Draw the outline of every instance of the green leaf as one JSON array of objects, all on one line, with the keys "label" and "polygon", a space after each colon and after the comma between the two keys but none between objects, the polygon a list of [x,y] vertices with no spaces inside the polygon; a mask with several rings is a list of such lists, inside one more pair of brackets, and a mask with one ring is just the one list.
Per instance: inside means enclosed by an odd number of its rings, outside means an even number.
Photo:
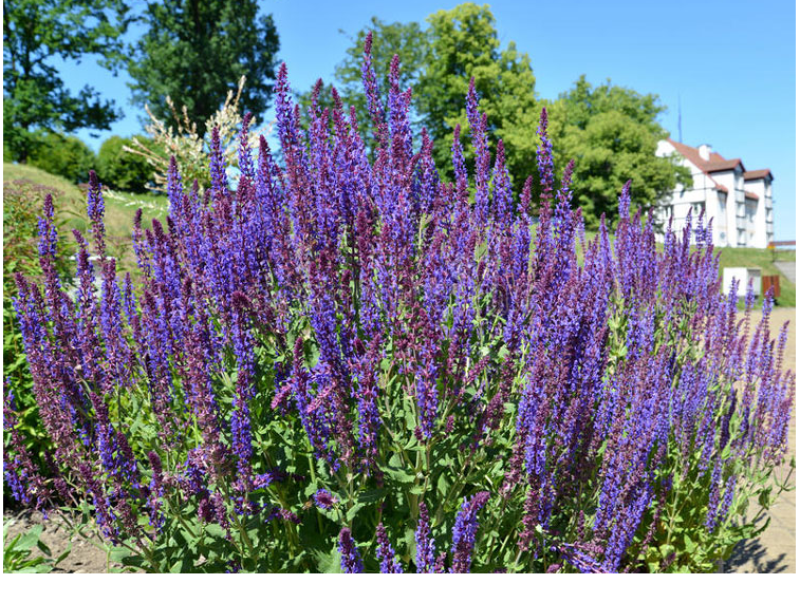
[{"label": "green leaf", "polygon": [[416,478],[416,475],[410,471],[405,470],[387,469],[383,472],[393,481],[398,482],[402,484],[409,484],[414,482]]},{"label": "green leaf", "polygon": [[415,530],[409,527],[405,529],[403,540],[406,544],[407,555],[403,558],[407,562],[411,559],[415,559],[417,551],[416,550],[416,537]]},{"label": "green leaf", "polygon": [[315,555],[318,571],[325,574],[332,574],[343,573],[341,569],[341,556],[338,550],[338,546],[334,546],[328,553],[318,552]]},{"label": "green leaf", "polygon": [[771,502],[771,495],[772,487],[768,487],[761,490],[758,497],[758,501],[761,506],[765,509],[769,509]]},{"label": "green leaf", "polygon": [[357,502],[346,512],[346,518],[347,522],[352,522],[353,520],[362,509],[368,505],[358,502]]},{"label": "green leaf", "polygon": [[36,525],[27,532],[22,535],[17,545],[20,549],[31,550],[37,546],[43,529],[43,525]]},{"label": "green leaf", "polygon": [[31,573],[46,573],[50,572],[52,568],[48,565],[43,557],[38,557],[36,558],[25,562],[25,566],[17,569],[15,573],[22,573],[26,574]]},{"label": "green leaf", "polygon": [[226,532],[222,527],[217,524],[207,524],[204,529],[207,535],[215,539],[226,539]]},{"label": "green leaf", "polygon": [[413,431],[417,425],[417,419],[415,407],[411,404],[406,404],[405,409],[404,416],[406,427],[409,431]]},{"label": "green leaf", "polygon": [[405,467],[401,454],[395,453],[389,458],[389,467],[397,469],[403,469]]},{"label": "green leaf", "polygon": [[112,562],[119,563],[125,565],[128,558],[131,557],[131,551],[123,547],[112,547],[109,553],[109,557]]},{"label": "green leaf", "polygon": [[48,557],[52,557],[52,553],[49,547],[43,541],[39,540],[36,544],[40,551],[41,551],[47,555]]},{"label": "green leaf", "polygon": [[54,565],[57,565],[67,558],[71,551],[72,546],[72,542],[69,542],[68,546],[54,562]]},{"label": "green leaf", "polygon": [[404,450],[419,451],[424,450],[424,446],[420,442],[413,433],[407,442],[404,447]]},{"label": "green leaf", "polygon": [[303,494],[307,497],[311,497],[313,494],[319,490],[319,486],[318,482],[314,481],[310,481],[306,487]]},{"label": "green leaf", "polygon": [[488,242],[484,241],[477,246],[476,246],[474,254],[474,259],[476,263],[480,261],[483,256],[485,255],[488,248]]},{"label": "green leaf", "polygon": [[369,490],[360,494],[357,498],[358,502],[365,504],[368,504],[380,501],[386,496],[387,492],[386,488],[375,489]]},{"label": "green leaf", "polygon": [[441,472],[439,476],[437,482],[437,493],[442,497],[446,496],[449,489],[448,481],[446,477],[445,472]]}]

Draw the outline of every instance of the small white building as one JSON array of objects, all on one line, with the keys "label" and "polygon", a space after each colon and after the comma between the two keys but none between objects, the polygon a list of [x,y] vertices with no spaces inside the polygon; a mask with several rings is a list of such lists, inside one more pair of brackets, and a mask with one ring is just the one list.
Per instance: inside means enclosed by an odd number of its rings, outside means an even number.
[{"label": "small white building", "polygon": [[686,188],[679,184],[670,196],[661,201],[655,216],[664,229],[672,216],[672,231],[682,231],[690,209],[695,220],[701,210],[705,210],[705,220],[713,219],[714,245],[722,246],[765,248],[773,242],[774,225],[772,193],[773,176],[769,169],[747,171],[740,159],[726,159],[704,144],[696,148],[669,139],[658,142],[657,156],[676,155],[680,163],[691,170],[694,186]]}]

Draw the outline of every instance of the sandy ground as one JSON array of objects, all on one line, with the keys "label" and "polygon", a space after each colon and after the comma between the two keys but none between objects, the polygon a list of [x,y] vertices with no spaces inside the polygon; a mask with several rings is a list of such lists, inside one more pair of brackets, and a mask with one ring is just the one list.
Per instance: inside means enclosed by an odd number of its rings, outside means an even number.
[{"label": "sandy ground", "polygon": [[[771,511],[771,525],[758,539],[741,543],[730,560],[725,564],[724,571],[730,573],[796,573],[796,492],[792,491],[783,494]],[[54,571],[73,573],[105,573],[109,567],[106,554],[103,550],[57,526],[53,520],[44,521],[40,513],[23,513],[15,515],[6,513],[3,520],[8,522],[8,533],[10,538],[41,522],[45,525],[41,539],[51,550],[55,559],[72,543],[72,550]],[[774,308],[771,320],[772,336],[777,336],[778,329],[787,320],[791,320],[784,367],[796,371],[796,343],[795,308]],[[783,470],[788,470],[788,460],[796,454],[796,405],[790,432],[790,450]]]}]

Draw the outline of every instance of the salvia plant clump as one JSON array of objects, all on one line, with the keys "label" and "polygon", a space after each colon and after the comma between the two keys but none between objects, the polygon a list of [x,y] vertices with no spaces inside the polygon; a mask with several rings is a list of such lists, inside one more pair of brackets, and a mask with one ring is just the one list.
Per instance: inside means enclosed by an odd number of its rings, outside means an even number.
[{"label": "salvia plant clump", "polygon": [[146,227],[138,214],[132,235],[139,271],[121,276],[105,249],[102,188],[93,174],[88,193],[90,237],[76,231],[77,272],[71,292],[54,267],[58,243],[50,198],[40,222],[40,282],[17,275],[17,313],[40,416],[49,437],[46,473],[29,458],[11,390],[6,386],[4,424],[12,439],[4,454],[5,479],[16,499],[30,506],[79,510],[109,544],[113,559],[152,571],[544,572],[707,571],[760,526],[745,520],[746,502],[756,494],[764,507],[773,499],[772,472],[785,455],[795,376],[781,367],[788,326],[773,341],[768,326],[772,300],[765,295],[761,319],[753,318],[751,290],[743,317],[737,314],[736,286],[723,296],[710,228],[701,219],[656,244],[652,219],[630,212],[629,186],[621,192],[615,236],[604,219],[596,236],[587,241],[580,211],[571,209],[570,166],[556,183],[544,110],[539,131],[538,202],[531,200],[532,179],[514,196],[500,140],[494,158],[473,85],[466,98],[475,167],[468,170],[457,127],[452,144],[454,182],[440,180],[432,158],[432,142],[424,131],[415,144],[409,122],[410,90],[399,89],[397,59],[392,63],[388,101],[377,97],[369,37],[362,71],[376,143],[368,149],[353,110],[344,108],[334,90],[332,109],[321,109],[315,93],[305,129],[282,66],[276,88],[280,162],[262,137],[256,159],[250,154],[246,116],[239,157],[240,181],[231,191],[216,131],[210,149],[210,187],[202,196],[170,166],[168,218]]}]

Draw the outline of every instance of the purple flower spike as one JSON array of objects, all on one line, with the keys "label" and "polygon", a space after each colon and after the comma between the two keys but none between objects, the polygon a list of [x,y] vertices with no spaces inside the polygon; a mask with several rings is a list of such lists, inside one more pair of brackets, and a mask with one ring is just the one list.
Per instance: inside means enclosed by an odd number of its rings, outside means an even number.
[{"label": "purple flower spike", "polygon": [[344,573],[364,573],[363,563],[359,552],[352,538],[350,528],[342,528],[339,537],[339,542],[338,549],[341,555],[341,567]]},{"label": "purple flower spike", "polygon": [[211,140],[211,149],[210,172],[212,190],[219,194],[227,194],[228,190],[228,186],[225,161],[223,150],[221,144],[218,127],[216,126],[212,129]]},{"label": "purple flower spike", "polygon": [[538,133],[540,140],[540,145],[537,153],[541,187],[541,199],[547,200],[552,198],[554,186],[554,169],[552,149],[552,143],[549,139],[547,133],[548,119],[547,110],[543,106],[540,118],[540,124]]},{"label": "purple flower spike", "polygon": [[430,527],[428,509],[424,502],[420,502],[420,509],[418,525],[415,535],[416,547],[417,548],[416,561],[417,573],[433,573],[436,560],[435,555],[435,546],[434,541],[430,534]]},{"label": "purple flower spike", "polygon": [[476,494],[469,500],[465,499],[461,509],[458,513],[453,531],[453,544],[451,550],[453,554],[453,564],[450,573],[469,573],[471,564],[473,550],[478,528],[477,513],[483,508],[490,498],[489,492],[484,491]]},{"label": "purple flower spike", "polygon": [[87,197],[87,210],[91,225],[91,231],[94,237],[97,255],[101,257],[105,257],[105,239],[104,215],[105,207],[100,184],[97,175],[94,170],[90,170],[89,175],[89,185]]},{"label": "purple flower spike", "polygon": [[386,531],[382,523],[379,523],[376,530],[376,537],[378,545],[377,555],[380,561],[381,573],[403,573],[402,567],[395,558],[395,552],[389,541]]},{"label": "purple flower spike", "polygon": [[38,223],[39,241],[39,256],[46,256],[55,257],[57,245],[57,233],[54,224],[54,208],[52,194],[47,194],[44,201],[43,210],[43,217],[39,219]]}]

